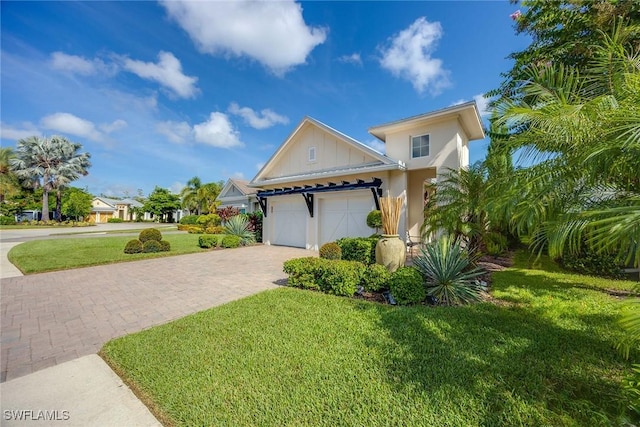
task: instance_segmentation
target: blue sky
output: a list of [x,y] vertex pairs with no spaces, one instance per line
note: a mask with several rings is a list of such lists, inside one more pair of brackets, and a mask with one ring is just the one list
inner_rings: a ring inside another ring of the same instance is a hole
[[[486,104],[482,94],[500,85],[500,73],[510,70],[512,62],[505,57],[528,46],[528,38],[515,35],[514,23],[508,16],[518,8],[506,1],[380,2],[181,2],[1,2],[1,146],[14,146],[18,139],[33,135],[63,135],[79,143],[93,156],[89,175],[73,183],[96,195],[133,196],[140,190],[146,195],[157,185],[178,192],[191,177],[198,176],[204,183],[233,177],[251,179],[306,114],[382,152],[385,147],[366,131],[369,127],[476,99],[481,109]],[[485,158],[487,140],[471,143],[471,162]]]

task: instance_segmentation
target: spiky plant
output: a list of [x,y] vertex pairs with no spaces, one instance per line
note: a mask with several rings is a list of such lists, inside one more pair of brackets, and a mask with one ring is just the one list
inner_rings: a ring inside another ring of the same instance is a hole
[[255,243],[255,234],[251,229],[250,224],[247,218],[243,215],[237,215],[232,217],[227,220],[224,226],[224,233],[228,235],[234,235],[240,238],[241,245],[247,245]]
[[435,298],[444,305],[456,305],[474,302],[479,300],[481,290],[476,281],[478,277],[485,272],[481,269],[472,265],[469,255],[461,246],[459,242],[453,242],[449,237],[445,236],[422,249],[420,255],[414,259],[414,266],[424,275],[427,294]]

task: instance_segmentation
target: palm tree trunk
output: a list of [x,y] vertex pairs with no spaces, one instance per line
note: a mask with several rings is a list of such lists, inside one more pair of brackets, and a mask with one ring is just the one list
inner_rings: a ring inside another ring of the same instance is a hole
[[42,212],[42,221],[48,221],[49,219],[49,193],[47,189],[43,187],[43,191]]
[[61,190],[58,188],[56,191],[56,200],[55,215],[55,219],[59,222],[61,222]]

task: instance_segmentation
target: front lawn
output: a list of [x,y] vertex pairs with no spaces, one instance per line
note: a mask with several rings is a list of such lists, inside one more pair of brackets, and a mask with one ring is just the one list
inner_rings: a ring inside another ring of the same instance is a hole
[[612,347],[622,333],[615,323],[620,311],[619,299],[595,288],[630,288],[633,283],[589,278],[590,287],[568,275],[523,269],[518,266],[494,275],[493,294],[502,300],[499,304],[485,303],[462,307],[396,307],[287,288],[266,292],[107,343],[100,354],[115,368],[166,425],[297,425],[320,426],[349,425],[383,426],[392,425],[431,426],[503,425],[604,426],[618,423],[626,405],[620,383],[629,368]]
[[164,234],[162,240],[167,240],[171,245],[171,250],[168,252],[125,254],[124,249],[127,242],[137,236],[77,238],[61,238],[45,240],[36,240],[23,243],[12,248],[8,254],[8,259],[25,274],[67,269],[120,262],[200,252],[205,251],[198,246],[198,235],[192,234]]

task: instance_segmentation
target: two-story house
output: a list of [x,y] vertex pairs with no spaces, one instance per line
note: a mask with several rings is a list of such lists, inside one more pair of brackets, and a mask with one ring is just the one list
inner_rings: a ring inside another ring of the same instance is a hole
[[418,240],[423,219],[424,202],[437,178],[449,168],[458,169],[469,165],[469,142],[485,136],[478,110],[475,101],[372,127],[368,132],[385,143],[386,156],[346,135],[314,119],[306,117],[280,146],[250,183],[250,187],[260,188],[257,197],[264,214],[263,241],[267,244],[293,246],[316,250],[323,244],[343,237],[369,236],[375,232],[365,224],[369,211],[379,208],[379,196],[402,196],[405,200],[399,231],[402,239],[408,231],[413,240]]

